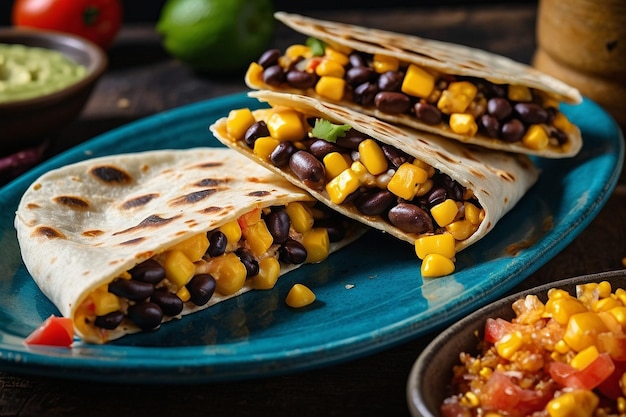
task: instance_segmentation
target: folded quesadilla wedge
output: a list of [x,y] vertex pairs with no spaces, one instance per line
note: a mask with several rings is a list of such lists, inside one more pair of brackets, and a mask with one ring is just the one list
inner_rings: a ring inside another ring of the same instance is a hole
[[305,44],[292,45],[283,52],[277,49],[269,50],[249,66],[245,79],[250,88],[302,94],[337,103],[391,122],[442,135],[449,138],[490,148],[554,158],[575,156],[583,145],[579,129],[559,110],[560,102],[579,103],[582,98],[577,90],[533,68],[502,56],[469,47],[352,25],[314,19],[278,11],[274,17],[294,30],[310,37]]
[[195,312],[254,288],[271,289],[279,276],[305,263],[321,262],[331,253],[358,237],[365,228],[318,203],[306,192],[250,160],[226,148],[197,148],[188,150],[164,150],[102,157],[62,167],[42,175],[25,192],[17,209],[15,225],[24,263],[37,284],[65,317],[71,317],[78,335],[86,342],[104,343],[129,333],[157,329],[163,322]]
[[392,125],[381,120],[340,106],[305,96],[265,91],[256,91],[249,94],[272,107],[252,111],[248,109],[232,109],[228,116],[217,121],[209,128],[220,141],[286,178],[294,184],[307,190],[318,200],[345,215],[411,243],[422,244],[424,237],[437,236],[452,242],[448,258],[485,236],[505,213],[509,211],[535,182],[539,173],[526,155],[507,153],[463,144],[424,132]]

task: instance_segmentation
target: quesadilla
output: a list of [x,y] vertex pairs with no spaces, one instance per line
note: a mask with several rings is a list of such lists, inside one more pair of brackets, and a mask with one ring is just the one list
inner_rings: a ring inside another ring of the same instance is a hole
[[104,343],[130,333],[158,329],[163,322],[190,314],[255,288],[264,289],[272,288],[279,276],[305,263],[321,262],[331,253],[358,237],[364,228],[319,204],[308,193],[241,155],[226,148],[197,148],[186,150],[164,150],[100,157],[59,168],[42,175],[25,192],[17,209],[15,225],[24,263],[40,289],[56,305],[63,316],[72,318],[76,332],[85,342]]
[[284,52],[277,49],[269,50],[250,65],[244,78],[249,88],[307,95],[372,115],[387,121],[442,135],[452,139],[485,147],[552,158],[576,156],[582,145],[580,130],[559,110],[560,102],[578,104],[582,99],[578,90],[531,67],[483,50],[413,36],[278,12],[275,17],[294,30],[308,36],[307,42],[289,46]]
[[[256,90],[248,94],[272,107],[252,111],[245,108],[231,110],[227,117],[218,120],[209,128],[219,140],[309,192],[321,202],[347,216],[413,244],[428,236],[441,236],[452,240],[453,253],[448,258],[485,236],[505,213],[515,205],[538,178],[538,170],[526,155],[507,153],[463,144],[431,134],[389,124],[379,119],[340,106],[305,96]],[[246,121],[243,125],[234,121]]]

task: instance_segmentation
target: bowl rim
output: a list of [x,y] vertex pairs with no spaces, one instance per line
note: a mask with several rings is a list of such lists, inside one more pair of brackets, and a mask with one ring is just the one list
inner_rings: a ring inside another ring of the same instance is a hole
[[[538,295],[545,294],[550,288],[573,286],[584,283],[622,278],[626,278],[626,269],[613,270],[587,274],[571,277],[547,283],[520,291],[494,301],[478,309],[444,329],[420,352],[409,373],[406,386],[406,398],[410,414],[414,417],[442,417],[439,413],[433,414],[426,405],[422,394],[423,386],[420,376],[425,368],[434,358],[436,352],[440,351],[447,342],[447,340],[461,329],[469,328],[476,323],[478,318],[491,312],[500,309],[503,304],[511,306],[514,301],[527,295]],[[486,318],[480,320],[482,324]]]
[[[21,40],[15,43],[30,46],[37,46],[24,41],[25,39],[32,40],[47,39],[53,44],[61,43],[77,50],[82,50],[91,58],[86,66],[87,70],[86,76],[60,90],[43,95],[25,99],[0,103],[0,111],[39,107],[58,102],[86,88],[100,78],[107,68],[109,63],[107,54],[101,47],[86,39],[69,33],[45,29],[15,26],[0,28],[0,43],[11,43],[15,40]],[[62,53],[67,56],[63,51],[51,46],[41,46],[41,47]]]

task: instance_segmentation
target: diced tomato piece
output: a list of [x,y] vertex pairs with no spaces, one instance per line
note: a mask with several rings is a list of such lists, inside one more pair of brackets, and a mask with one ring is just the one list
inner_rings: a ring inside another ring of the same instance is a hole
[[518,385],[508,376],[501,372],[495,371],[484,386],[480,396],[481,403],[483,407],[503,412],[512,417],[520,417],[530,415],[534,412],[543,410],[548,402],[552,399],[555,389],[554,385],[549,384],[542,390],[523,389]]
[[65,347],[70,347],[73,341],[74,329],[71,318],[57,317],[53,315],[48,318],[25,339],[25,345],[39,345]]
[[261,218],[261,208],[256,208],[251,211],[240,216],[237,220],[240,227],[243,230],[249,226],[249,225],[254,224],[259,222]]
[[489,343],[494,343],[499,340],[505,335],[512,332],[514,329],[515,325],[508,321],[501,318],[494,319],[488,318],[485,323],[484,340]]
[[620,386],[620,381],[622,376],[626,371],[626,362],[614,362],[615,366],[613,373],[600,384],[597,386],[597,390],[603,395],[612,400],[617,400],[619,397],[624,395]]
[[602,353],[592,362],[588,366],[581,370],[576,369],[568,364],[560,362],[550,362],[548,365],[548,371],[553,380],[562,387],[567,387],[592,390],[612,375],[615,369],[615,365],[608,354]]

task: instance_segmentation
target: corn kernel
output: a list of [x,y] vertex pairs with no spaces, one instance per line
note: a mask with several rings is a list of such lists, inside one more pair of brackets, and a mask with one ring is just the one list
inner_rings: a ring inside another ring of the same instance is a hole
[[465,219],[471,223],[471,224],[476,225],[480,224],[484,218],[484,210],[469,202],[464,202],[464,213]]
[[594,411],[597,407],[599,402],[599,397],[589,390],[578,389],[576,390],[564,393],[558,397],[548,402],[546,409],[550,417],[591,417],[594,415]]
[[226,223],[218,228],[226,237],[229,245],[237,243],[241,239],[242,233],[241,228],[239,224],[235,219],[231,221]]
[[306,263],[317,263],[322,261],[327,258],[329,254],[330,242],[328,232],[326,228],[313,228],[303,235],[301,243],[305,247],[307,254]]
[[455,268],[454,263],[452,260],[439,254],[433,253],[425,256],[422,262],[421,269],[420,268],[422,277],[439,277],[447,275],[453,273]]
[[290,219],[291,224],[295,231],[300,233],[304,233],[311,229],[314,223],[314,219],[310,211],[307,206],[299,202],[292,202],[287,205],[285,209]]
[[552,125],[562,131],[566,133],[570,133],[577,130],[576,126],[570,122],[564,114],[558,111],[553,119]]
[[597,347],[595,345],[591,345],[577,353],[571,360],[570,363],[571,366],[579,370],[583,370],[596,359],[598,358],[599,354]]
[[335,77],[339,78],[343,78],[345,74],[345,70],[343,66],[336,62],[328,59],[322,59],[320,63],[315,67],[315,72],[319,77],[326,76]]
[[247,244],[253,255],[259,257],[267,252],[273,242],[273,238],[267,227],[266,223],[263,220],[250,225],[242,231]]
[[434,183],[430,178],[423,183],[418,185],[415,196],[417,197],[421,197],[425,195],[432,190]]
[[608,331],[608,329],[604,323],[596,313],[588,311],[586,312],[574,314],[569,318],[563,338],[568,345],[574,350],[579,352],[587,347],[595,344],[597,334]]
[[607,311],[610,313],[622,327],[626,327],[626,306],[616,306]]
[[249,66],[246,72],[245,79],[250,80],[256,85],[263,84],[263,74],[264,68],[256,62],[252,62]]
[[554,349],[557,353],[561,354],[565,354],[570,351],[569,347],[565,341],[561,340],[560,340],[554,345]]
[[280,141],[297,141],[303,139],[307,133],[300,113],[294,110],[287,110],[281,109],[271,113],[267,119],[266,124],[271,136]]
[[478,397],[475,393],[471,391],[467,391],[463,396],[461,399],[461,404],[465,405],[472,408],[478,407],[480,405],[480,401]]
[[454,113],[450,115],[449,123],[450,127],[453,132],[458,134],[470,136],[474,136],[478,132],[478,127],[473,116],[469,114],[461,113]]
[[327,99],[334,101],[340,101],[344,96],[346,81],[342,78],[331,76],[322,76],[318,81],[315,86],[315,92],[320,96]]
[[450,83],[447,89],[443,91],[437,103],[437,107],[445,114],[464,113],[475,98],[478,90],[475,85],[467,81],[459,81]]
[[413,164],[414,165],[421,168],[425,171],[426,171],[428,178],[431,178],[435,173],[435,168],[430,165],[427,163],[419,159],[414,159]]
[[549,142],[549,138],[544,128],[540,125],[535,125],[530,126],[522,138],[523,145],[531,149],[538,150],[544,149],[548,146]]
[[450,259],[454,257],[456,252],[455,249],[455,239],[451,234],[447,233],[425,236],[416,239],[415,244],[415,251],[418,258],[423,259],[429,254],[438,254]]
[[532,101],[533,98],[531,90],[528,87],[520,85],[508,85],[508,91],[507,95],[510,100],[515,101]]
[[460,241],[464,240],[468,238],[477,230],[477,226],[473,224],[467,220],[458,220],[452,222],[445,226],[446,231],[452,235],[456,240]]
[[612,288],[610,282],[606,281],[601,281],[598,285],[597,289],[599,298],[605,298],[610,297],[612,292]]
[[209,241],[206,233],[200,233],[177,244],[169,249],[177,249],[181,251],[191,262],[195,262],[201,259],[206,252],[209,246]]
[[270,159],[271,154],[280,142],[279,140],[269,136],[265,137],[261,137],[255,140],[253,149],[253,153],[257,156],[266,161]]
[[418,97],[428,97],[432,92],[435,86],[435,77],[430,73],[418,66],[413,64],[410,64],[407,69],[405,77],[401,86],[401,91],[408,95]]
[[622,416],[625,412],[626,414],[626,398],[622,397],[619,397],[617,400],[617,410]]
[[447,199],[442,202],[436,205],[431,208],[431,213],[434,219],[438,225],[444,227],[452,222],[455,218],[458,213],[458,207],[456,202],[452,199]]
[[246,108],[236,109],[230,111],[227,117],[226,126],[228,134],[235,140],[242,140],[248,128],[256,122],[254,117],[250,109]]
[[166,273],[166,278],[175,285],[179,287],[186,285],[188,281],[192,278],[195,272],[195,265],[186,257],[182,251],[178,250],[170,250],[166,252],[163,263]]
[[359,161],[355,161],[351,164],[350,168],[354,173],[362,184],[369,184],[375,182],[375,177],[367,171],[367,168]]
[[235,253],[230,252],[218,257],[212,258],[209,271],[212,274],[216,281],[216,290],[223,295],[230,295],[235,293],[243,287],[247,276],[247,272],[246,268]]
[[295,44],[288,47],[285,52],[285,56],[294,59],[300,57],[308,58],[312,57],[312,52],[310,47],[306,45],[300,44]]
[[285,301],[287,305],[293,308],[299,308],[307,306],[311,304],[315,301],[316,297],[314,293],[309,288],[302,284],[297,283],[292,286],[287,295]]
[[349,62],[349,58],[347,54],[327,45],[325,51],[324,57],[339,64],[344,68]]
[[368,172],[375,176],[383,173],[388,169],[388,162],[381,148],[375,140],[371,139],[365,139],[359,144],[358,149],[361,163],[367,168]]
[[176,291],[176,295],[184,302],[190,301],[191,295],[188,289],[184,286],[183,286]]
[[387,185],[387,189],[396,195],[406,200],[411,200],[416,196],[419,186],[428,179],[428,175],[425,170],[411,163],[405,162],[398,168]]
[[608,311],[615,307],[619,307],[623,305],[618,299],[610,297],[602,298],[598,300],[591,303],[591,309],[595,312]]
[[551,295],[545,305],[545,311],[548,317],[552,317],[558,324],[564,325],[568,322],[570,317],[574,314],[588,312],[587,308],[577,299],[568,294],[555,298]]
[[255,289],[270,289],[274,287],[280,275],[280,263],[276,258],[270,257],[259,260],[259,273],[252,278],[252,284]]
[[487,367],[484,367],[480,369],[479,373],[478,373],[480,377],[484,379],[488,379],[493,374],[493,370],[491,368]]
[[381,74],[388,71],[398,71],[400,63],[397,58],[380,54],[374,54],[373,59],[372,65],[374,69],[377,73]]
[[331,201],[335,204],[340,204],[352,193],[358,189],[361,183],[355,173],[350,169],[346,169],[341,173],[326,184],[325,189]]
[[120,300],[117,296],[103,288],[99,288],[90,294],[90,296],[94,304],[94,311],[97,316],[105,315],[112,312],[117,311],[121,308]]
[[337,152],[331,152],[324,156],[323,161],[325,168],[327,179],[331,179],[339,175],[343,171],[350,168],[351,163],[348,162],[344,154]]
[[523,343],[523,334],[519,331],[514,331],[504,335],[497,341],[495,343],[496,350],[499,356],[506,359],[510,359],[521,347]]

